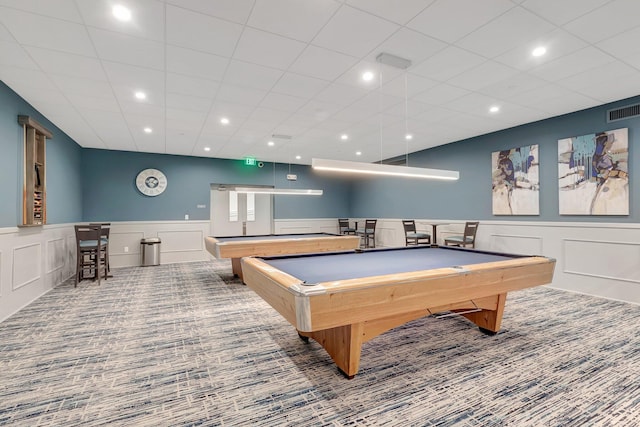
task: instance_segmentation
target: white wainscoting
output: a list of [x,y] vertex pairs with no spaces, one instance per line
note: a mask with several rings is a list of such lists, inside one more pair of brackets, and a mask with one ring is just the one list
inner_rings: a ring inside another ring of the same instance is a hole
[[[72,224],[56,224],[39,227],[18,228],[14,227],[0,229],[0,322],[74,275],[76,254],[74,229]],[[110,262],[112,268],[141,265],[140,239],[150,237],[159,237],[161,241],[160,251],[162,264],[212,259],[204,247],[204,239],[209,229],[209,221],[160,221],[156,222],[115,222],[111,224],[110,239]]]
[[[476,243],[478,249],[521,254],[538,254],[554,258],[557,262],[552,287],[560,289],[640,304],[640,224],[523,222],[519,221],[480,221]],[[13,227],[0,229],[0,322],[15,313],[73,275],[75,271],[75,241],[73,224],[58,224],[39,227],[19,228]],[[140,239],[150,237],[159,237],[162,241],[160,249],[162,264],[213,259],[202,244],[210,229],[209,221],[169,221],[139,222],[112,222],[110,238],[110,259],[112,268],[141,265]],[[338,232],[337,218],[317,219],[280,219],[274,221],[274,233],[287,233]],[[404,246],[405,242],[401,219],[378,219],[376,241],[376,247]],[[438,236],[439,244],[448,235],[460,233],[464,227],[464,221],[448,221],[439,219]],[[430,219],[416,219],[417,230],[431,232]],[[351,218],[352,222],[356,220],[363,226],[364,218]]]

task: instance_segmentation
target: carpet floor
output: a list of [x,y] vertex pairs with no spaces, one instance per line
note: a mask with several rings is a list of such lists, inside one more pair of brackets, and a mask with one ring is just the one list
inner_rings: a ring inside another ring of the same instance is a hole
[[303,343],[292,326],[248,288],[233,278],[228,260],[114,269],[114,277],[101,285],[85,280],[76,289],[70,279],[0,324],[0,425],[33,426],[504,426],[640,426],[640,306],[539,287],[509,294],[500,333],[488,337],[463,318],[422,318],[388,332],[363,345],[360,372],[351,380],[346,380],[323,349],[315,342]]

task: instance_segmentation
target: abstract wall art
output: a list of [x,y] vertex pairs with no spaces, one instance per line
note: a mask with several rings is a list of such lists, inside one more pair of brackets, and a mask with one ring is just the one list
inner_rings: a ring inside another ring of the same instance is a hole
[[628,140],[628,128],[618,129],[558,140],[559,214],[564,215],[629,215]]
[[494,215],[539,215],[539,157],[538,145],[531,145],[499,151],[492,153],[492,182],[493,196],[492,206]]

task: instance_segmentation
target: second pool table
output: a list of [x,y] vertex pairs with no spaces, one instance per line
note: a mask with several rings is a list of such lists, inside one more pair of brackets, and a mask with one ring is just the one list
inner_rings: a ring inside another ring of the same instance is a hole
[[327,233],[307,233],[303,234],[276,234],[251,236],[205,237],[205,247],[215,257],[219,259],[231,257],[233,274],[242,278],[240,259],[247,256],[269,256],[289,254],[297,254],[349,250],[359,248],[359,236],[338,235]]
[[522,256],[451,247],[429,247],[422,246],[347,252],[261,258],[242,258],[242,266],[245,283],[266,301],[297,329],[299,335],[305,339],[312,338],[324,347],[339,368],[350,379],[358,372],[362,344],[386,331],[410,321],[431,314],[446,312],[458,312],[490,334],[496,333],[500,328],[507,293],[511,291],[551,283],[556,260],[541,256]]

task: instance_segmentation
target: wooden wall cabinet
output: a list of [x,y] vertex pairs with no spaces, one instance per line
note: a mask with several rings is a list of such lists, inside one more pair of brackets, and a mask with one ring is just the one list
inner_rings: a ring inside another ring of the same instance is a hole
[[18,122],[23,126],[24,132],[24,167],[23,190],[23,211],[22,226],[36,226],[46,224],[46,140],[52,138],[52,133],[30,117],[19,115]]

